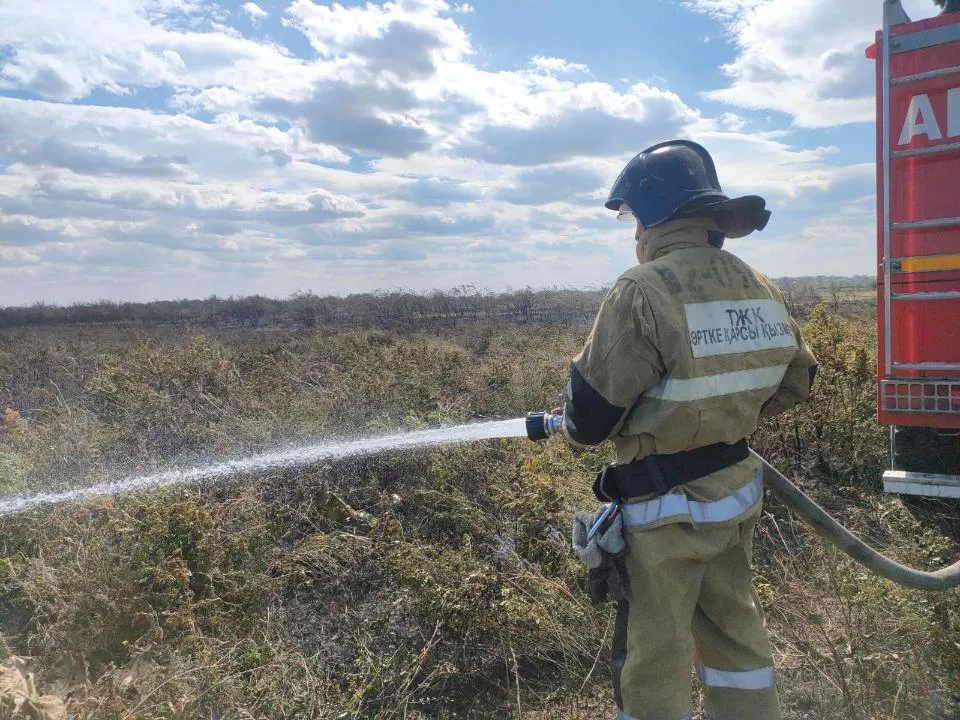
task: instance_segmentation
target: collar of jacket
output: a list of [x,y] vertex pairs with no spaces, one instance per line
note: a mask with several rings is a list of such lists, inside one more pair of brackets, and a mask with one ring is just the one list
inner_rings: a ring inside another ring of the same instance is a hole
[[640,263],[649,262],[675,250],[699,247],[710,247],[708,236],[709,231],[719,231],[718,227],[713,220],[705,218],[694,218],[668,222],[650,229],[644,233],[636,249],[637,258]]

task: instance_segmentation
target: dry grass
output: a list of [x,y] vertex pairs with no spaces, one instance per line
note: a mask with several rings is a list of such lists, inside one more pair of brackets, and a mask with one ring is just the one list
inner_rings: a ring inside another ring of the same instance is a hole
[[[609,718],[610,607],[592,608],[582,591],[582,572],[568,550],[568,523],[571,510],[595,506],[588,487],[608,448],[574,456],[561,444],[503,440],[319,464],[306,470],[268,473],[216,485],[46,509],[0,520],[0,652],[32,656],[40,688],[66,696],[77,719],[292,718],[397,720],[421,718]],[[135,334],[107,327],[8,331],[0,345],[1,408],[10,406],[0,430],[0,493],[75,486],[113,475],[295,441],[509,416],[551,406],[586,331],[488,325],[428,334],[321,329],[304,333],[242,331],[192,335],[167,328]],[[955,718],[960,664],[957,597],[906,591],[871,576],[818,540],[771,499],[757,536],[757,581],[775,644],[786,718]],[[823,365],[815,402],[765,425],[753,440],[757,449],[804,482],[817,499],[863,537],[900,560],[926,567],[944,564],[956,553],[952,506],[910,506],[879,491],[886,435],[872,420],[871,327],[817,311],[806,331]]]

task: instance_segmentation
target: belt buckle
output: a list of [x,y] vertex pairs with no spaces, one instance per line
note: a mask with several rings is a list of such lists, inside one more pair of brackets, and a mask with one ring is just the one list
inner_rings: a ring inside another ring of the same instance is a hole
[[602,502],[606,501],[611,503],[620,498],[619,489],[616,489],[616,497],[608,493],[606,486],[611,469],[615,467],[617,463],[609,463],[603,467],[597,472],[593,486],[594,495],[598,500]]

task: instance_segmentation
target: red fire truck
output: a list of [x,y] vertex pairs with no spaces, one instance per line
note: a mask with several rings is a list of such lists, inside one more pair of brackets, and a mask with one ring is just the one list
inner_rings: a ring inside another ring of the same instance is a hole
[[877,105],[877,391],[879,423],[890,427],[891,467],[883,476],[884,490],[901,494],[960,498],[960,14],[952,0],[938,17],[911,22],[898,0],[884,0],[883,25],[866,55],[875,61]]

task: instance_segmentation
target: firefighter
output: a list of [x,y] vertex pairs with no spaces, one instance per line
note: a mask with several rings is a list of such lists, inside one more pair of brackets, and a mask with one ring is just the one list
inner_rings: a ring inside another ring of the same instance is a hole
[[[748,450],[746,441],[761,417],[781,412],[807,399],[818,365],[788,310],[781,292],[771,281],[723,248],[725,238],[738,238],[765,227],[770,213],[758,195],[731,199],[722,192],[713,161],[702,145],[677,139],[644,149],[623,169],[605,204],[635,226],[637,264],[622,274],[604,298],[584,348],[572,361],[562,409],[561,433],[575,449],[613,440],[617,460],[600,471],[593,489],[598,498],[619,509],[595,540],[608,559],[615,554],[617,562],[603,564],[624,571],[613,587],[619,588],[613,652],[613,687],[618,720],[678,720],[691,717],[690,670],[696,662],[712,718],[767,720],[781,717],[773,663],[762,610],[752,583],[752,536],[762,508],[761,466]],[[583,554],[588,515],[573,539],[581,559],[600,552],[595,545]]]

